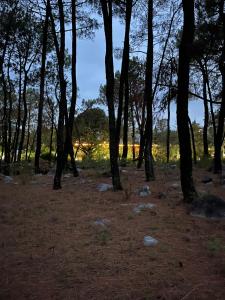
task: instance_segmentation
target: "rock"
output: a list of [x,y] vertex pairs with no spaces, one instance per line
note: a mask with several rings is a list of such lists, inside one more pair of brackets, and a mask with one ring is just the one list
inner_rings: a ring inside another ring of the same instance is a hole
[[172,185],[171,183],[171,188],[176,189],[180,188],[180,183],[173,183]]
[[95,222],[94,220],[94,225],[104,227],[106,227],[110,224],[110,220],[106,219],[104,219],[98,218],[98,220],[97,218]]
[[13,182],[13,178],[10,176],[4,176],[3,179],[4,183],[9,184]]
[[172,169],[176,169],[177,165],[175,164],[171,164],[173,165],[170,165],[171,170]]
[[151,195],[150,187],[147,185],[144,186],[138,190],[138,193],[140,197],[145,197]]
[[205,176],[202,180],[201,182],[207,184],[212,182],[213,180],[211,177]]
[[35,177],[40,177],[44,174],[41,173],[37,173],[39,174],[34,174]]
[[143,241],[144,245],[149,247],[154,246],[158,244],[158,240],[157,240],[154,238],[150,236],[145,236]]
[[72,176],[72,174],[70,173],[65,174],[63,177],[66,178],[71,178]]
[[156,206],[154,205],[156,204],[148,203],[146,204],[142,203],[140,204],[133,209],[133,212],[137,214],[138,214],[142,211],[146,209],[151,209]]
[[110,190],[114,187],[110,184],[100,183],[102,184],[99,184],[97,188],[99,190],[97,191],[104,192]]
[[198,199],[193,202],[191,210],[191,214],[194,216],[197,216],[211,218],[225,218],[225,201],[217,196],[208,194],[209,195],[204,195]]

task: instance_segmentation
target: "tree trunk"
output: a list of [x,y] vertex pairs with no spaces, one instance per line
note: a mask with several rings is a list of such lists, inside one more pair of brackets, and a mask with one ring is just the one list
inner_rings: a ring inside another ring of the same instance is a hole
[[222,168],[221,149],[223,144],[224,134],[224,129],[225,109],[225,16],[224,5],[224,1],[221,1],[221,8],[220,17],[222,21],[223,25],[223,46],[222,53],[220,59],[219,66],[222,77],[222,100],[219,112],[219,117],[216,135],[215,142],[214,164],[214,173],[220,173],[222,172]]
[[66,138],[64,148],[65,153],[64,154],[64,163],[66,163],[68,154],[70,155],[73,172],[74,177],[77,177],[79,174],[77,169],[75,160],[74,155],[72,136],[74,121],[75,110],[77,97],[77,86],[76,71],[76,67],[77,45],[77,39],[76,34],[77,36],[76,21],[76,0],[72,0],[71,7],[72,5],[72,94],[70,110],[68,119],[66,115]]
[[3,135],[3,139],[4,159],[4,166],[3,171],[5,175],[9,175],[10,154],[10,148],[8,142],[8,97],[8,93],[7,82],[5,77],[4,66],[5,55],[7,47],[7,42],[4,46],[3,53],[1,59],[2,63],[1,64],[1,77],[3,93],[3,121],[2,119],[3,127],[3,132],[2,137]]
[[144,100],[143,101],[142,112],[142,116],[141,125],[139,131],[140,135],[139,150],[138,159],[137,168],[140,169],[142,165],[144,157],[144,153],[145,139],[144,135],[145,119],[145,112],[146,104]]
[[116,133],[115,111],[114,108],[114,75],[113,56],[113,52],[112,29],[112,1],[110,0],[108,2],[101,0],[101,6],[103,15],[105,36],[106,44],[105,65],[106,71],[106,95],[108,108],[109,120],[109,137],[110,159],[112,177],[112,181],[114,190],[121,190],[122,188],[120,180],[120,176],[118,164],[118,157],[119,153],[118,148],[118,141]]
[[149,0],[148,5],[148,36],[147,53],[146,64],[145,79],[144,102],[146,103],[147,115],[145,126],[145,134],[144,132],[145,142],[144,154],[145,164],[145,171],[146,181],[154,180],[155,176],[154,175],[153,163],[152,150],[152,128],[153,124],[152,119],[153,119],[152,112],[153,99],[152,88],[153,65],[153,1]]
[[19,89],[18,94],[19,92],[18,99],[18,107],[17,120],[15,136],[14,140],[13,149],[14,149],[13,158],[12,160],[15,162],[17,161],[17,158],[18,144],[20,132],[21,116],[21,110],[22,86],[22,67],[21,58],[20,56],[20,61],[19,78]]
[[63,4],[62,0],[58,0],[59,15],[60,25],[60,49],[58,43],[53,16],[50,8],[50,15],[53,34],[56,51],[57,55],[58,63],[59,81],[60,85],[59,113],[58,121],[57,138],[57,159],[56,170],[55,174],[54,179],[53,189],[58,190],[56,189],[61,189],[61,178],[63,169],[64,161],[64,122],[66,110],[67,101],[66,100],[66,81],[64,77],[65,52],[65,26],[64,13]]
[[37,133],[36,143],[35,160],[35,173],[39,173],[40,171],[39,161],[41,152],[42,136],[42,117],[43,113],[44,95],[45,80],[46,58],[47,49],[48,29],[49,22],[50,4],[50,0],[47,0],[45,21],[43,29],[42,48],[41,68],[40,75],[40,95],[38,109]]
[[197,159],[196,148],[195,139],[194,132],[193,128],[192,123],[189,117],[188,116],[188,121],[190,129],[191,135],[192,146],[193,152],[193,159],[195,166],[197,163]]
[[22,97],[23,101],[23,110],[24,108],[23,115],[22,125],[20,141],[19,146],[18,157],[17,159],[20,163],[22,154],[24,144],[25,132],[26,128],[27,116],[27,104],[26,97],[27,87],[28,75],[26,69],[24,72],[24,80],[23,93]]
[[203,89],[204,107],[204,119],[203,136],[203,142],[204,152],[204,156],[207,157],[209,156],[208,143],[208,129],[209,117],[209,113],[207,97],[207,84],[205,78],[203,78]]
[[192,155],[190,137],[188,122],[188,102],[189,80],[189,74],[191,54],[191,50],[193,42],[194,34],[194,0],[182,0],[183,5],[184,19],[184,23],[182,37],[181,42],[179,48],[179,59],[178,82],[177,109],[177,122],[179,142],[180,152],[180,170],[181,182],[182,190],[185,202],[191,202],[197,197],[197,193],[194,184],[192,174]]
[[172,81],[173,69],[173,62],[171,57],[170,68],[171,66],[170,75],[169,88],[167,102],[167,130],[166,147],[166,151],[167,163],[169,163],[170,157],[170,119],[171,111],[170,113],[171,96]]
[[207,76],[206,72],[205,67],[201,60],[198,61],[202,73],[203,83],[203,94],[204,112],[204,117],[203,136],[203,153],[204,157],[208,157],[209,156],[208,145],[208,130],[209,116],[209,112],[207,94]]
[[28,158],[28,151],[30,140],[30,127],[31,111],[31,107],[29,107],[28,118],[28,122],[27,135],[26,150],[25,159],[27,162]]
[[128,119],[129,97],[129,81],[128,77],[129,67],[129,51],[130,45],[129,47],[130,42],[129,41],[130,27],[132,11],[132,4],[133,0],[127,0],[126,3],[126,17],[125,32],[123,52],[121,71],[120,79],[119,94],[119,102],[117,122],[117,136],[118,148],[119,146],[120,136],[121,122],[123,106],[124,89],[125,87],[125,92],[124,115],[123,138],[123,148],[122,159],[124,164],[126,164],[127,155],[128,151]]
[[132,127],[132,156],[134,162],[136,157],[135,148],[135,123],[134,116],[133,107],[133,103],[131,103],[130,106],[131,111]]

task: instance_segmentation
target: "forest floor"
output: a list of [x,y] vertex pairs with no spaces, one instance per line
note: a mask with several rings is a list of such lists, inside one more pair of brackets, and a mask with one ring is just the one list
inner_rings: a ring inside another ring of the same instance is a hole
[[[34,299],[41,300],[55,299],[108,300],[112,299],[123,300],[153,300],[157,299],[174,300],[225,299],[225,220],[213,220],[190,216],[182,202],[182,196],[179,184],[179,168],[157,167],[156,172],[156,181],[150,183],[151,196],[143,197],[138,196],[137,190],[146,184],[143,170],[138,171],[133,167],[127,167],[122,173],[122,179],[125,191],[115,192],[111,191],[101,192],[96,187],[101,183],[111,183],[109,178],[92,169],[81,170],[80,177],[76,178],[65,176],[62,183],[63,190],[52,191],[52,176],[47,175],[37,176],[13,176],[13,182],[7,184],[0,180],[0,300]],[[200,192],[212,193],[225,199],[225,189],[216,176],[201,169],[194,169],[194,176],[197,187]],[[142,243],[145,235],[150,235],[158,240],[158,244],[153,247],[147,247]],[[133,210],[139,203],[155,203],[155,208],[146,209],[137,214]],[[209,184],[200,183],[205,174],[213,178],[213,183]],[[105,225],[95,224],[101,219],[105,220]]]

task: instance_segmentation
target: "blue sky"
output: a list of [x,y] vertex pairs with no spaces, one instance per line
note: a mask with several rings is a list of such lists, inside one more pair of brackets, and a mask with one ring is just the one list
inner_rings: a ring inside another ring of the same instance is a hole
[[[93,40],[83,39],[78,39],[77,52],[77,80],[79,89],[78,98],[78,108],[81,104],[82,99],[92,99],[98,97],[99,93],[99,89],[100,85],[105,83],[105,66],[104,62],[105,54],[105,45],[104,32],[103,28],[101,28],[95,32],[95,36]],[[189,106],[189,112],[191,120],[203,124],[203,104],[201,100],[199,101],[190,101]],[[114,19],[113,30],[114,48],[122,47],[123,43],[124,28],[121,24],[118,19]],[[176,125],[176,105],[172,103],[171,108],[171,125],[174,129]],[[120,70],[121,60],[114,59],[114,70]],[[71,50],[70,42],[71,44],[71,33],[67,33],[66,47]]]

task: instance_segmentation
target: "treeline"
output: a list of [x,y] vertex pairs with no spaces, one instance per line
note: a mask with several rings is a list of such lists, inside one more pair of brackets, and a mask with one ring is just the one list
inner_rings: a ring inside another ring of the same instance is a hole
[[[48,133],[49,153],[50,158],[55,147],[56,152],[56,170],[53,189],[61,189],[61,176],[68,159],[72,166],[74,176],[78,176],[73,145],[74,135],[80,135],[75,116],[77,99],[77,38],[82,37],[89,38],[102,25],[105,36],[105,63],[106,85],[101,86],[99,99],[93,102],[106,104],[108,109],[108,127],[111,169],[113,186],[116,191],[122,189],[119,168],[119,163],[126,165],[129,133],[134,142],[138,134],[140,146],[137,167],[141,167],[144,161],[147,182],[155,179],[152,148],[154,139],[153,128],[155,119],[162,112],[167,114],[167,162],[170,158],[170,108],[173,100],[177,104],[177,124],[180,152],[181,183],[185,201],[190,202],[197,196],[192,176],[193,129],[188,110],[188,102],[194,99],[203,102],[204,114],[202,140],[205,158],[209,156],[209,127],[212,127],[214,151],[214,173],[222,173],[222,162],[221,153],[224,137],[225,98],[224,91],[225,77],[224,70],[225,48],[224,44],[225,24],[224,1],[220,0],[207,1],[193,0],[171,1],[135,0],[118,1],[114,0],[87,1],[77,0],[66,1],[58,0],[37,1],[21,0],[2,0],[0,12],[1,16],[0,57],[0,110],[1,165],[5,174],[9,174],[11,164],[30,158],[30,154],[35,150],[34,168],[36,173],[40,172],[40,157],[46,128]],[[123,48],[113,49],[113,18],[119,18],[124,25]],[[114,66],[115,51],[121,59],[121,70],[115,73]],[[71,33],[69,53],[65,46],[67,32]],[[123,149],[121,160],[119,156],[119,144],[122,139]]]

